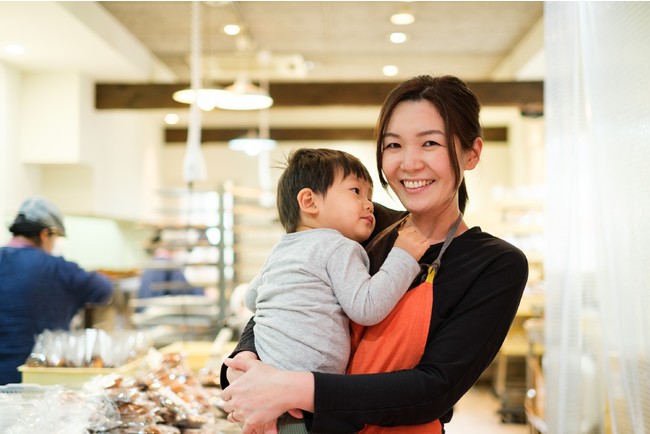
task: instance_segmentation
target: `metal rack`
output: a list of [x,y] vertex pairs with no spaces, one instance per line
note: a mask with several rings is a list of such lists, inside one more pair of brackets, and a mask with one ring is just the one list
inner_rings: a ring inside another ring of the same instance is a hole
[[[162,244],[168,249],[173,251],[175,260],[159,266],[182,269],[191,288],[198,286],[208,288],[204,297],[185,295],[157,297],[145,299],[131,299],[130,304],[134,311],[130,322],[137,328],[157,328],[158,335],[152,336],[157,347],[172,342],[194,340],[211,340],[225,324],[231,310],[229,304],[231,295],[236,288],[249,282],[258,272],[271,249],[284,232],[278,222],[274,193],[258,189],[236,186],[231,183],[225,183],[215,191],[199,191],[188,189],[165,190],[160,192],[159,216],[156,223],[144,225],[148,229],[160,231]],[[188,284],[183,283],[170,289],[186,289]]]

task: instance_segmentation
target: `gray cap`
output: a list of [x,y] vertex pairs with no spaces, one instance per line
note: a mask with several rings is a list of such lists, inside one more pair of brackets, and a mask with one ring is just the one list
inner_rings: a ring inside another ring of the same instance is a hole
[[58,235],[65,236],[65,228],[63,222],[63,216],[55,204],[45,198],[36,196],[38,197],[31,197],[24,201],[19,210],[17,220],[20,215],[28,222],[38,224],[51,229],[55,229]]

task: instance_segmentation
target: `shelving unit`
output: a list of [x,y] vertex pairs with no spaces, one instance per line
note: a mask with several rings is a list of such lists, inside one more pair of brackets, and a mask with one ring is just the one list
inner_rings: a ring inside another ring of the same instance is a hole
[[[173,252],[173,261],[157,265],[171,269],[182,269],[190,287],[206,287],[206,296],[179,295],[130,300],[134,311],[131,320],[133,326],[150,329],[157,347],[178,341],[214,339],[220,328],[224,326],[226,318],[231,315],[229,303],[231,294],[237,287],[250,281],[258,272],[273,246],[284,232],[277,218],[275,203],[275,193],[226,183],[214,191],[193,191],[186,189],[167,190],[160,193],[160,214],[155,223],[144,225],[148,230],[159,231],[162,245]],[[169,289],[187,289],[187,283]]]
[[[148,330],[155,345],[159,347],[178,341],[212,340],[223,325],[226,313],[228,281],[226,277],[233,266],[226,251],[232,248],[225,233],[225,221],[229,219],[228,211],[223,205],[223,191],[200,191],[189,189],[174,189],[159,192],[160,202],[152,222],[145,224],[143,228],[159,234],[159,246],[170,252],[170,260],[156,261],[146,266],[166,270],[181,270],[186,281],[173,281],[162,284],[159,289],[173,290],[175,294],[141,299],[133,298],[129,301],[133,311],[131,321],[134,327]],[[184,292],[199,287],[204,289],[204,295],[193,295]]]
[[275,192],[266,191],[253,188],[240,187],[227,184],[225,188],[225,199],[231,201],[233,221],[232,225],[234,262],[233,287],[247,283],[253,279],[260,270],[272,248],[285,232],[279,221],[275,201]]

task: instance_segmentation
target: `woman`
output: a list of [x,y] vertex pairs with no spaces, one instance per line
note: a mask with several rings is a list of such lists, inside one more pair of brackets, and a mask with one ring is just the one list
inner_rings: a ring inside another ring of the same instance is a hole
[[46,330],[67,330],[74,315],[88,303],[109,303],[113,290],[113,283],[109,278],[96,272],[85,271],[76,264],[52,253],[59,236],[65,236],[63,216],[53,202],[41,197],[32,197],[23,202],[14,221],[9,229],[13,237],[6,246],[0,249],[0,385],[21,382],[22,376],[17,367],[24,364],[35,343],[35,336]]
[[251,323],[247,328],[232,360],[226,360],[231,385],[224,377],[224,409],[231,420],[241,423],[245,433],[272,432],[273,420],[290,409],[303,409],[310,432],[331,433],[368,432],[421,433],[443,433],[443,424],[451,419],[452,409],[494,359],[514,318],[526,283],[528,271],[526,258],[519,249],[475,227],[469,228],[462,218],[468,198],[463,173],[477,167],[483,144],[479,119],[480,103],[462,80],[449,76],[438,77],[418,76],[403,82],[389,94],[383,105],[377,125],[377,163],[381,184],[392,189],[408,212],[401,214],[376,205],[377,227],[389,228],[375,237],[368,247],[372,270],[376,270],[394,242],[401,218],[408,214],[413,225],[428,238],[431,245],[420,262],[425,270],[388,319],[375,326],[355,329],[354,345],[356,349],[346,375],[278,371],[255,360]]

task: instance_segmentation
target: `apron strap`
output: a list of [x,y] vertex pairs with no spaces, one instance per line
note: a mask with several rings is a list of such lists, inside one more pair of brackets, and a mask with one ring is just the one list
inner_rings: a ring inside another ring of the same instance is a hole
[[432,284],[436,273],[439,268],[440,268],[442,256],[453,239],[456,232],[462,220],[463,214],[461,213],[449,230],[447,234],[438,256],[431,265],[429,265],[427,273],[426,281]]

